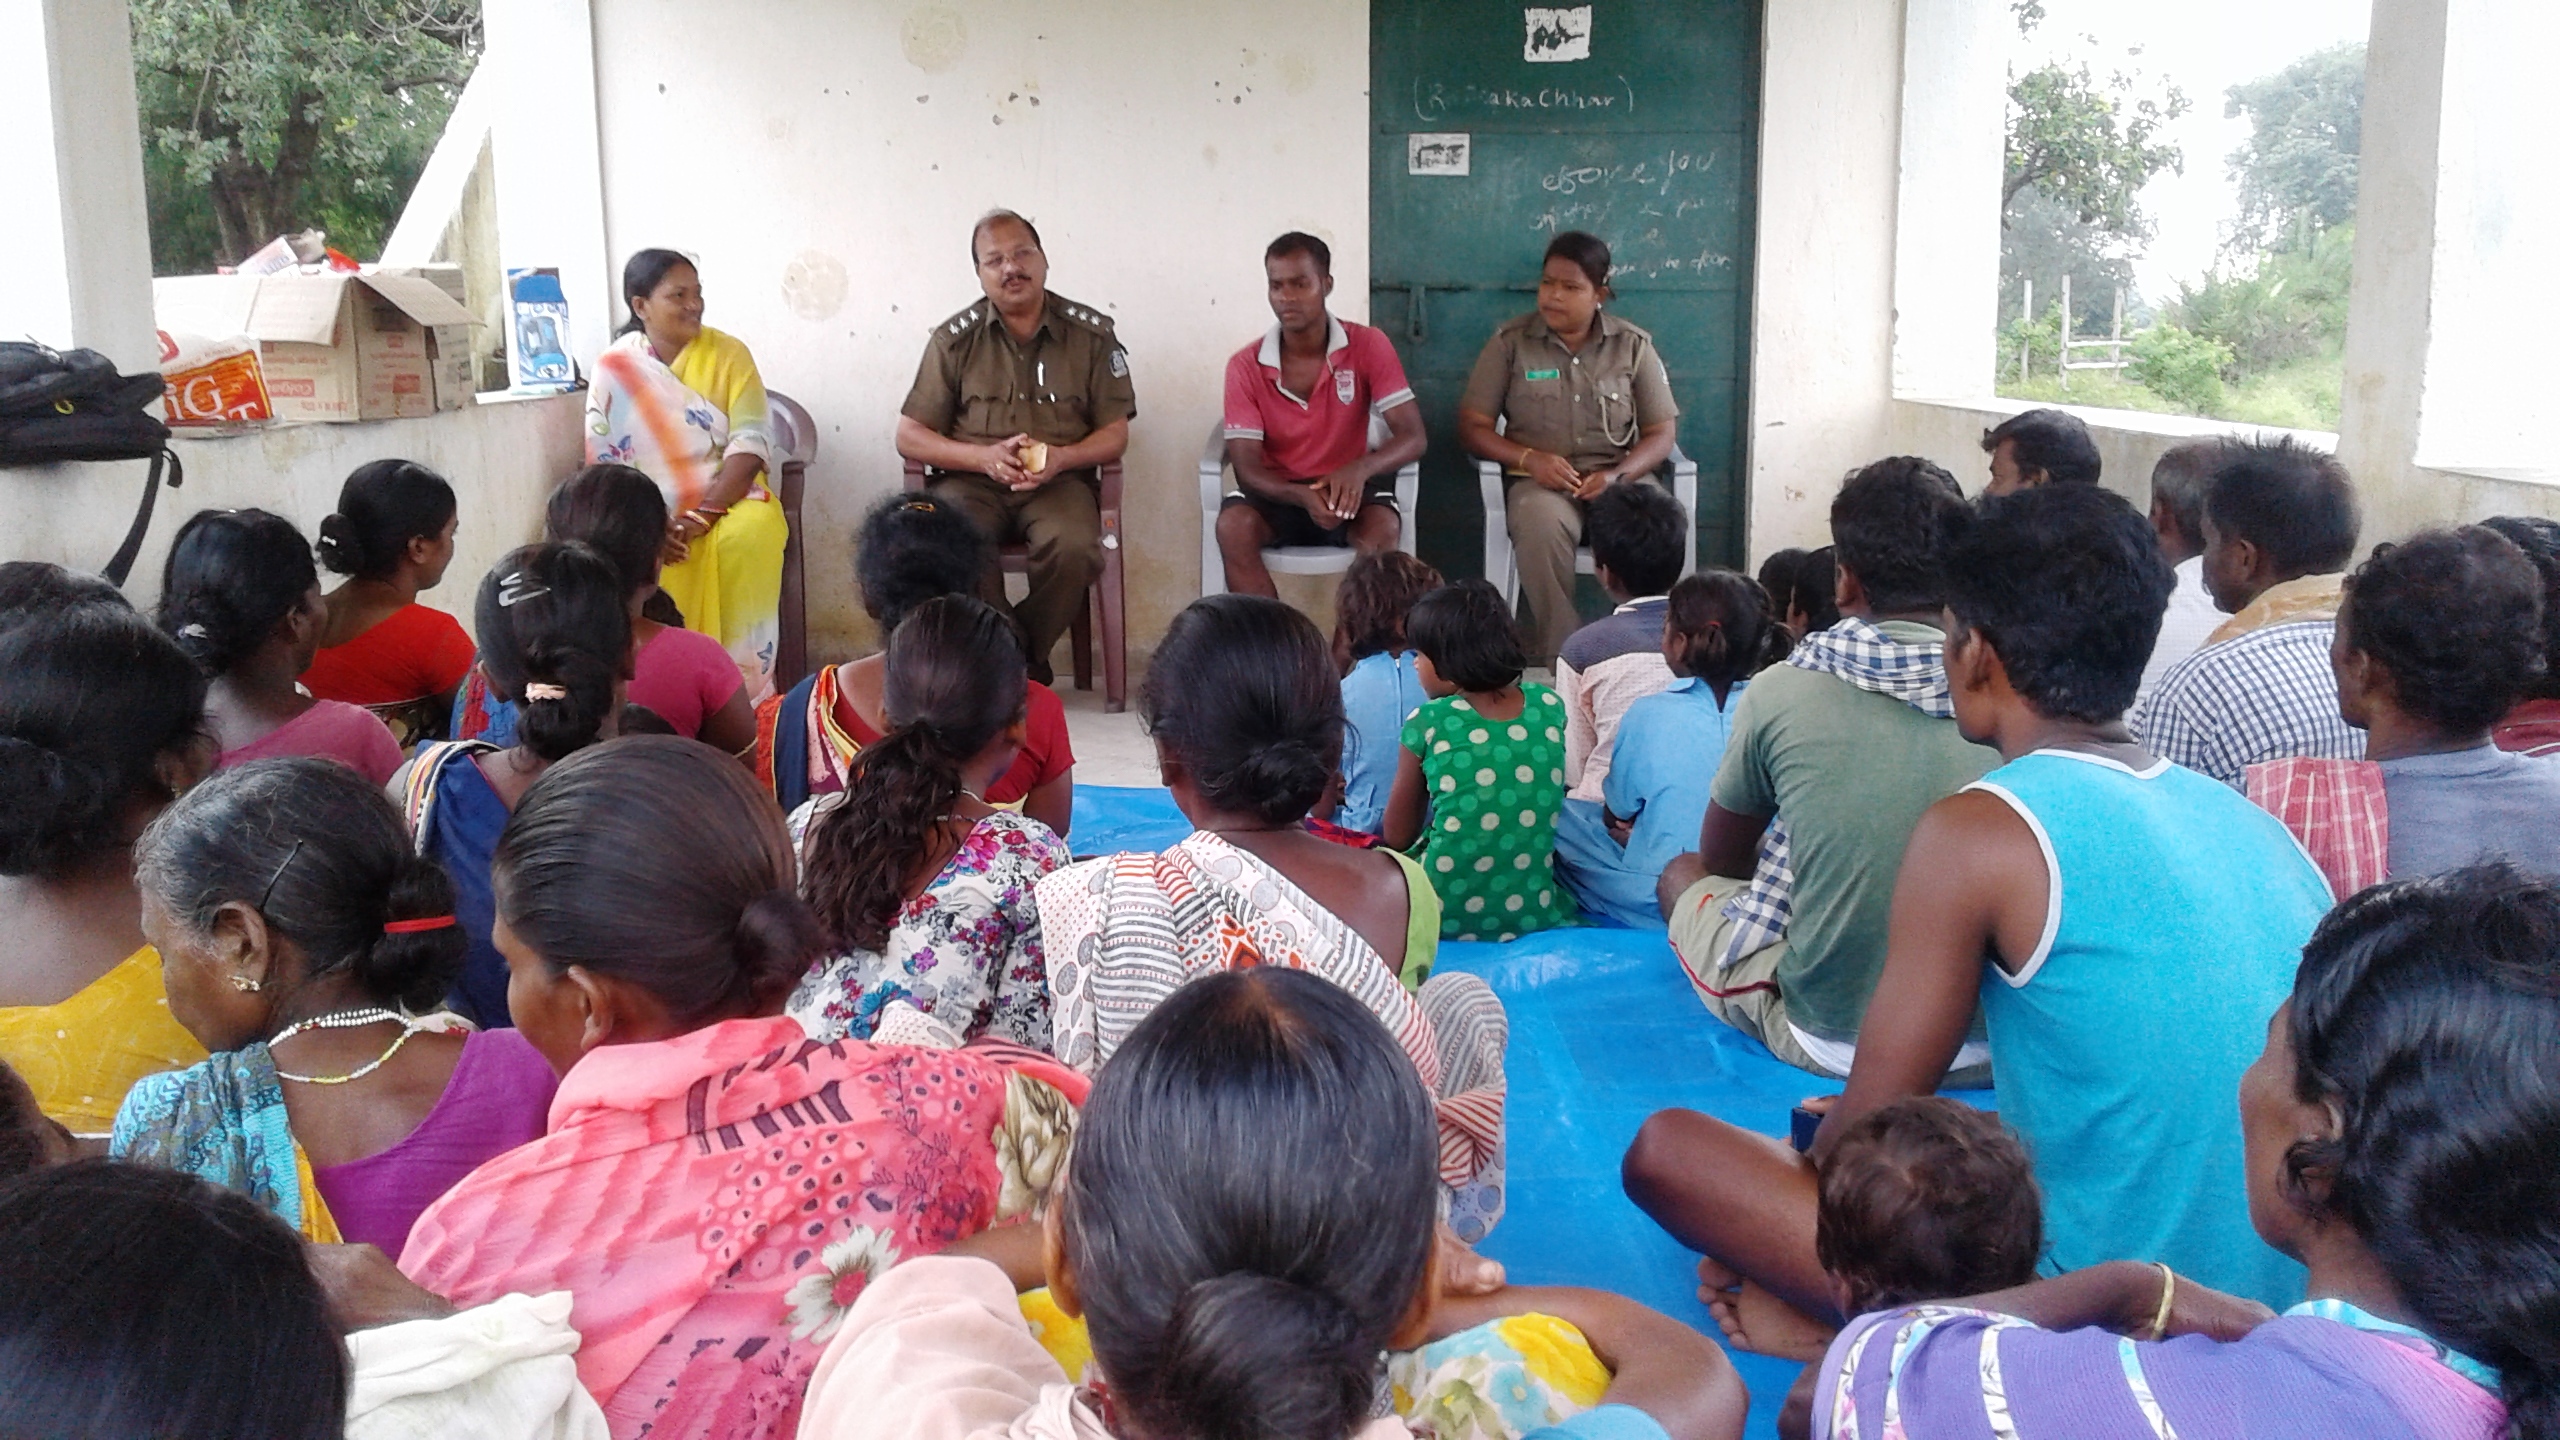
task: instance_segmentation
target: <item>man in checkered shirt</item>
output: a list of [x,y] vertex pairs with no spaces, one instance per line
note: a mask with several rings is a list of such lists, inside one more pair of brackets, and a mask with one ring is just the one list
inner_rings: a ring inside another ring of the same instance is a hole
[[2204,578],[2218,608],[2232,615],[2197,652],[2169,669],[2128,717],[2135,734],[2156,754],[2238,788],[2247,765],[2286,757],[2357,758],[2363,754],[2363,735],[2341,717],[2330,653],[2343,578],[2356,550],[2361,515],[2348,471],[2333,457],[2286,438],[2227,444],[2208,487],[2204,513]]

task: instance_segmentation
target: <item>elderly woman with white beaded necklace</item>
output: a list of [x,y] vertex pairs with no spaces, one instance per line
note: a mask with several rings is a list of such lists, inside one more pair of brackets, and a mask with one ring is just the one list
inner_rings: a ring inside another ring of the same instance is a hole
[[328,760],[260,761],[220,773],[164,812],[135,847],[145,933],[160,949],[172,1015],[213,1054],[205,1063],[136,1086],[118,1116],[112,1149],[120,1157],[182,1169],[250,1194],[315,1240],[372,1243],[397,1256],[418,1213],[483,1160],[542,1134],[554,1081],[547,1063],[513,1031],[479,1032],[440,1005],[463,960],[451,886],[439,864],[416,854],[391,803],[353,771]]

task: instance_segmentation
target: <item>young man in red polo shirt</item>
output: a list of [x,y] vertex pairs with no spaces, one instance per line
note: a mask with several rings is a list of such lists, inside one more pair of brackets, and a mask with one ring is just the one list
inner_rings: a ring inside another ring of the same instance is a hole
[[[1329,246],[1312,235],[1292,231],[1271,242],[1265,257],[1269,302],[1278,322],[1266,336],[1231,356],[1225,375],[1224,438],[1239,489],[1226,496],[1216,524],[1228,591],[1274,597],[1277,592],[1260,552],[1271,545],[1345,545],[1367,553],[1395,547],[1401,532],[1394,473],[1423,454],[1426,434],[1413,393],[1389,341],[1374,328],[1336,320],[1326,306],[1333,289]],[[1389,436],[1375,451],[1368,444],[1372,417],[1383,417]]]

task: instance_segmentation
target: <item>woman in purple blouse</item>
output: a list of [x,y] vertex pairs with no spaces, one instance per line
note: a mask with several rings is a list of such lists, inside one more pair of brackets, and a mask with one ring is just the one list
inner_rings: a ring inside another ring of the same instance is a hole
[[2291,999],[2271,1021],[2266,1049],[2240,1086],[2253,1222],[2264,1239],[2306,1264],[2310,1300],[2282,1315],[2190,1284],[2160,1267],[2124,1259],[1996,1294],[1876,1313],[1856,1320],[1831,1344],[1811,1409],[1781,1428],[1842,1440],[1940,1440],[1944,1437],[2097,1440],[2316,1435],[2375,1440],[2549,1440],[2560,1436],[2560,889],[2497,864],[2372,888],[2340,905],[2307,945]]

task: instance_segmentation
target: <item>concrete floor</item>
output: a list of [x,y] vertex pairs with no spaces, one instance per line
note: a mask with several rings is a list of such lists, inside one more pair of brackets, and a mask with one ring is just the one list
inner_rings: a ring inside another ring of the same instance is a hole
[[1105,714],[1099,675],[1092,691],[1077,691],[1062,665],[1056,688],[1063,701],[1076,760],[1075,779],[1079,785],[1152,787],[1159,783],[1154,747],[1145,734],[1136,710],[1135,697],[1139,674],[1130,675],[1131,707],[1121,714]]

